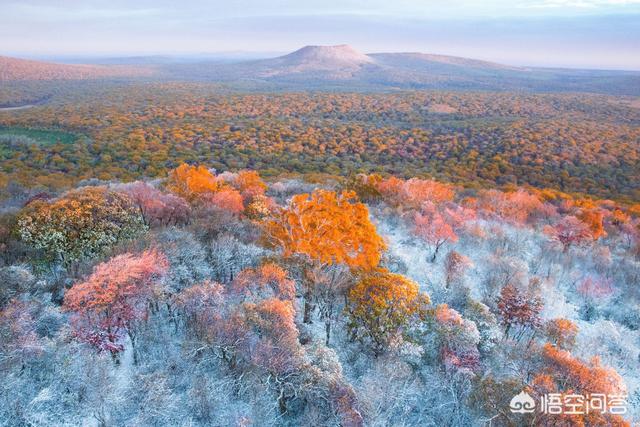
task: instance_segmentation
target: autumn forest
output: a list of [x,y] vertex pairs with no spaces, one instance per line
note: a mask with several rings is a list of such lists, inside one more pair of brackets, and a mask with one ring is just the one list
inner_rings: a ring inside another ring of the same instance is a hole
[[[637,172],[640,168],[639,137],[640,109],[629,100],[602,95],[429,92],[406,92],[387,94],[339,93],[283,93],[230,94],[212,84],[138,84],[109,87],[87,83],[41,105],[0,115],[0,180],[37,183],[46,188],[65,188],[87,178],[132,180],[141,177],[159,177],[182,162],[203,163],[220,170],[251,168],[269,177],[285,173],[326,173],[343,176],[355,173],[381,173],[404,177],[423,176],[476,188],[528,185],[631,202],[640,200]],[[38,87],[7,93],[0,104],[29,104],[52,94],[52,89]],[[25,128],[51,130],[65,133],[22,138],[11,138]]]
[[[640,104],[637,97],[596,91],[459,89],[393,86],[375,90],[311,86],[306,91],[249,81],[240,87],[220,82],[119,76],[130,68],[28,65],[29,79],[0,83],[0,426],[631,426],[640,421]],[[593,396],[607,398],[606,407],[567,411],[575,395],[596,406]],[[373,59],[362,54],[363,69],[377,69]],[[340,61],[351,50],[337,45]]]

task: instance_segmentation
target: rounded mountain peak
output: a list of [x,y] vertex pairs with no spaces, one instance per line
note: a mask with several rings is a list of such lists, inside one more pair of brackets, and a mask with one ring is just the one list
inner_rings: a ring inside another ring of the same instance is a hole
[[373,62],[372,58],[360,52],[348,45],[344,44],[340,45],[326,46],[312,45],[306,46],[286,56],[292,59],[320,61],[331,61],[345,63],[368,63]]

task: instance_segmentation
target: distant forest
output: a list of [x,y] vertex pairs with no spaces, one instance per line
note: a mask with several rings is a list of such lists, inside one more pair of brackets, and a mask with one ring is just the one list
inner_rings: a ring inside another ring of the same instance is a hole
[[14,181],[24,185],[55,189],[67,188],[89,178],[130,181],[143,177],[159,177],[183,162],[207,164],[221,170],[253,169],[268,177],[286,173],[307,174],[322,173],[346,176],[360,172],[409,177],[429,177],[474,188],[530,186],[591,195],[630,203],[640,201],[640,109],[631,98],[581,94],[540,94],[419,91],[369,94],[355,93],[233,93],[219,85],[200,83],[35,82],[31,84],[9,85],[0,94],[0,106],[36,105],[19,110],[0,111],[0,186]]

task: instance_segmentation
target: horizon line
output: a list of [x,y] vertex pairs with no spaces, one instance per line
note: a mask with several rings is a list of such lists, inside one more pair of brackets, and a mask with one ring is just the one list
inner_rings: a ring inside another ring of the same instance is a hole
[[[100,60],[164,57],[175,59],[194,59],[208,56],[223,59],[234,59],[238,62],[263,59],[271,59],[286,55],[308,47],[340,47],[347,46],[353,48],[352,44],[344,43],[338,44],[308,44],[296,49],[287,51],[269,50],[235,50],[188,52],[160,52],[160,51],[96,53],[85,52],[81,53],[40,53],[8,52],[0,51],[0,56],[18,59],[72,65],[71,63],[57,62],[55,60],[81,60],[85,59]],[[585,66],[577,66],[544,64],[534,65],[530,63],[520,63],[516,64],[485,57],[474,57],[435,52],[427,52],[414,50],[408,51],[379,51],[361,52],[366,55],[385,54],[422,54],[457,58],[489,62],[499,65],[524,68],[529,68],[555,70],[573,70],[596,71],[627,72],[640,72],[640,68],[633,68],[615,67],[601,68]],[[224,55],[256,55],[256,58],[229,57],[223,58]],[[73,65],[96,65],[89,63],[74,62]],[[118,64],[98,64],[102,65],[120,65]]]

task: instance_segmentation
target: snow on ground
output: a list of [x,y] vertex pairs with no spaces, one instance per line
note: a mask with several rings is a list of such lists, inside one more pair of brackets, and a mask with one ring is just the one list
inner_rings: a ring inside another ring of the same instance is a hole
[[[541,290],[544,306],[541,316],[544,320],[566,318],[576,323],[579,329],[576,345],[571,354],[584,360],[590,360],[597,355],[602,364],[614,368],[623,378],[627,386],[629,397],[629,414],[632,419],[640,419],[640,330],[631,330],[617,322],[602,317],[588,320],[581,318],[580,307],[584,302],[576,292],[576,283],[594,268],[593,259],[598,256],[592,252],[603,249],[601,247],[575,251],[570,259],[553,258],[545,246],[547,239],[539,230],[479,220],[478,225],[488,231],[486,239],[476,240],[462,236],[458,242],[445,245],[441,250],[435,263],[429,262],[431,251],[414,236],[400,218],[386,216],[376,209],[371,209],[379,232],[387,240],[389,253],[403,264],[407,271],[403,273],[418,283],[423,291],[429,294],[434,304],[446,303],[448,295],[444,292],[445,273],[442,261],[449,250],[455,250],[471,259],[474,265],[467,275],[467,282],[472,298],[482,300],[486,295],[485,280],[497,267],[518,270],[522,276],[513,275],[513,280],[529,280],[533,277],[541,278]],[[503,258],[508,260],[506,266],[494,264],[496,252],[501,253]],[[604,309],[613,302],[609,299],[604,298],[597,302]],[[629,310],[628,306],[619,309]]]

